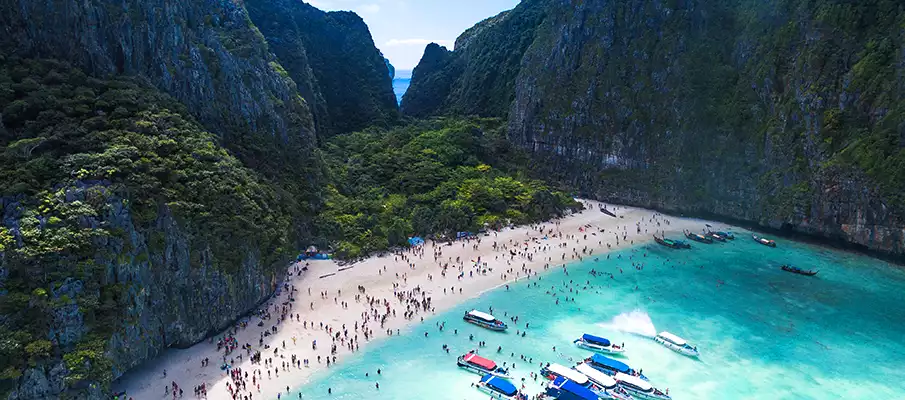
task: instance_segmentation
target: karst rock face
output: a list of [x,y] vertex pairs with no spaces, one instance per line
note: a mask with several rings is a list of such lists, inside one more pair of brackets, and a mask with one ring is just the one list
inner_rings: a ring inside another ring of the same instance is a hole
[[[0,399],[109,398],[110,382],[169,347],[189,346],[229,326],[270,297],[279,286],[294,250],[306,246],[311,218],[321,202],[322,167],[315,151],[319,137],[397,121],[398,111],[388,68],[361,18],[350,12],[325,13],[299,1],[231,0],[0,1],[0,159],[4,174],[41,171],[39,175],[0,180],[0,336],[17,345],[0,349]],[[115,165],[101,171],[92,168],[117,161],[122,171],[135,168],[146,182],[121,174]],[[28,316],[44,328],[28,330],[16,325]],[[11,303],[33,315],[7,312]],[[135,193],[152,193],[152,197],[136,198]],[[127,136],[135,142],[112,143]],[[224,215],[214,215],[217,209],[231,210]]]
[[434,45],[428,46],[403,103],[403,113],[413,115],[478,114],[508,118],[508,139],[535,154],[543,174],[577,186],[584,196],[804,233],[902,258],[905,253],[905,107],[905,35],[902,28],[905,14],[899,3],[880,0],[857,3],[830,1],[804,4],[791,0],[709,2],[705,1],[605,1],[525,0],[513,10],[480,23],[460,37],[453,52]]

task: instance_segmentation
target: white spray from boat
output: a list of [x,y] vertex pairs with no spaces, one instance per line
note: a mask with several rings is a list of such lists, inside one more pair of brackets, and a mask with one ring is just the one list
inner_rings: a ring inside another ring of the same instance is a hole
[[657,331],[649,315],[645,312],[641,310],[636,310],[626,313],[622,313],[613,318],[609,323],[600,324],[606,328],[649,338],[653,338],[657,335]]

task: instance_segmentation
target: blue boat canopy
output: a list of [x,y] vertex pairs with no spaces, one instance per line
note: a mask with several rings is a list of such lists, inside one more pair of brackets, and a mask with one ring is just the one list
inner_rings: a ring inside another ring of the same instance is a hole
[[608,369],[613,370],[624,373],[629,374],[633,370],[626,364],[621,362],[598,354],[593,354],[590,361],[594,364],[599,365]]
[[593,391],[574,382],[562,377],[558,377],[554,379],[553,385],[563,391],[571,393],[575,398],[587,400],[597,400],[600,398]]
[[603,346],[610,346],[611,342],[608,339],[588,334],[583,334],[582,339],[587,342],[590,342],[602,345]]
[[487,374],[482,377],[481,382],[484,383],[496,391],[501,393],[507,396],[514,396],[517,392],[517,388],[511,383],[505,379],[488,374]]

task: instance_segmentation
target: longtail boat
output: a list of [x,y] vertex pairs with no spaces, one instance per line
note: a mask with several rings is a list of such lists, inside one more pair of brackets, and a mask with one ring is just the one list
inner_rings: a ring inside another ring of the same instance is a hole
[[803,270],[797,267],[795,267],[787,265],[782,265],[781,268],[782,270],[793,273],[808,276],[812,276],[816,275],[819,271],[813,270]]
[[664,246],[675,249],[690,249],[691,245],[685,242],[671,239],[658,237],[654,234],[654,238],[657,243]]
[[755,234],[756,235],[752,235],[752,238],[757,242],[763,245],[770,247],[776,247],[776,245],[775,241],[761,237],[760,237]]

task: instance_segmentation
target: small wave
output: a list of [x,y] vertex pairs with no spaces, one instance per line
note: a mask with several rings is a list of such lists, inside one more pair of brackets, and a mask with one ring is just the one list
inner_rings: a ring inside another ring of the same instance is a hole
[[657,333],[656,329],[650,317],[646,312],[639,310],[635,310],[627,313],[622,313],[613,318],[610,322],[601,324],[603,327],[650,338],[656,337]]

